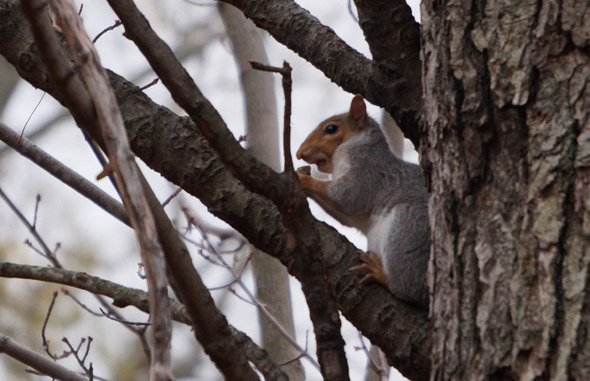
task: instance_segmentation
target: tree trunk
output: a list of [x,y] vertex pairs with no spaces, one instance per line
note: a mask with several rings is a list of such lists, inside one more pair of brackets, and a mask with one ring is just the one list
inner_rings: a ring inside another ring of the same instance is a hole
[[433,235],[433,247],[430,278],[432,290],[433,347],[432,380],[519,379],[587,379],[590,372],[590,294],[587,271],[590,258],[590,123],[588,117],[590,106],[590,59],[589,54],[590,26],[587,22],[590,6],[584,1],[505,1],[491,2],[464,0],[445,2],[429,0],[422,2],[423,78],[428,135],[421,147],[423,167],[428,169],[432,191],[430,219]]

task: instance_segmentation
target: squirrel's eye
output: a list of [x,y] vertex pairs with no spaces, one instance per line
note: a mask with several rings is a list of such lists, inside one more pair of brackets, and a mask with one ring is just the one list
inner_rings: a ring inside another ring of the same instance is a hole
[[337,132],[338,128],[338,126],[334,124],[331,124],[327,126],[324,131],[328,134],[333,134]]

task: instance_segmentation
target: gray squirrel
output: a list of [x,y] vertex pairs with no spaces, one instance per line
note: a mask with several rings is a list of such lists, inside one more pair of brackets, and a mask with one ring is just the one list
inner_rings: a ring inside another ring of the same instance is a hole
[[368,116],[363,98],[357,94],[352,100],[349,112],[331,117],[323,121],[305,140],[297,152],[297,158],[316,165],[321,172],[332,173],[332,181],[322,181],[311,177],[309,167],[303,167],[298,170],[299,181],[304,191],[328,213],[344,225],[358,228],[367,238],[369,251],[361,256],[363,264],[352,269],[367,272],[362,282],[370,280],[383,284],[398,298],[415,304],[424,309],[428,309],[429,297],[427,282],[427,272],[430,248],[430,233],[428,217],[428,194],[419,166],[402,161],[393,155],[377,122]]

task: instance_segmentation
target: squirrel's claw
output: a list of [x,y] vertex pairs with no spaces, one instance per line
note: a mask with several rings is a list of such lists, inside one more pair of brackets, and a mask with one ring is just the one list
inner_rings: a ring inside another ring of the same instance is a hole
[[360,254],[360,258],[363,263],[359,265],[354,266],[350,268],[350,271],[355,272],[366,273],[364,277],[361,279],[360,283],[364,284],[371,281],[376,282],[388,287],[388,278],[384,270],[382,262],[380,257],[376,254],[372,252],[363,252]]

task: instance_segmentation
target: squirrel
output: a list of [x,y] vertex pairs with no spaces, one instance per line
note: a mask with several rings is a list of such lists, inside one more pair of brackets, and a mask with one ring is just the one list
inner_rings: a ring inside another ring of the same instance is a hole
[[332,181],[323,181],[311,177],[309,166],[298,168],[297,173],[300,184],[307,195],[317,202],[325,211],[341,223],[359,229],[368,239],[368,252],[361,254],[362,264],[351,269],[367,273],[361,282],[375,281],[384,285],[397,297],[416,305],[423,309],[428,309],[429,297],[427,282],[427,272],[430,249],[430,231],[428,217],[428,192],[418,166],[399,159],[391,151],[377,122],[367,115],[365,102],[359,94],[352,99],[349,112],[333,116],[321,122],[302,144],[296,154],[297,158],[316,165],[319,171],[332,174]]

